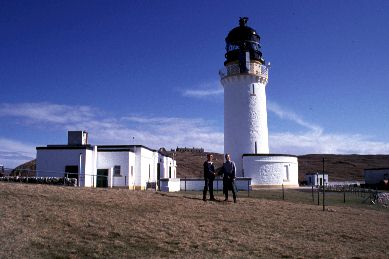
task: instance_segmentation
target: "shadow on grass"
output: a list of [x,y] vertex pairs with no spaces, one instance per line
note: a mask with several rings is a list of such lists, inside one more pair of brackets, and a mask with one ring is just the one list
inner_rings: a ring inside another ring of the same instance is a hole
[[[181,198],[193,200],[196,200],[204,202],[202,198],[194,196],[181,195],[167,194],[169,193],[156,192],[156,194],[159,194],[161,196],[171,198]],[[214,200],[207,199],[206,201],[209,202],[223,202],[223,200],[216,199]]]

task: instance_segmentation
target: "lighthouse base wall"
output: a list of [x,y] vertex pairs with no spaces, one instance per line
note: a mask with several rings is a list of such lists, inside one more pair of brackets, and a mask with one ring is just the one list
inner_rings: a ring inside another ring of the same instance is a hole
[[252,179],[251,184],[254,189],[260,187],[280,187],[283,185],[286,187],[298,187],[298,160],[297,156],[290,155],[272,154],[243,154],[243,167],[244,177],[248,177]]

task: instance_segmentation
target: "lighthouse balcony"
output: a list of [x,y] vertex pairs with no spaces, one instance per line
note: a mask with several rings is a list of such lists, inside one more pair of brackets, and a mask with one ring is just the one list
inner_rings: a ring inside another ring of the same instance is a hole
[[240,74],[245,75],[243,74],[255,75],[264,79],[267,81],[268,77],[268,67],[264,65],[257,63],[251,62],[246,64],[245,71],[242,71],[242,69],[239,63],[235,63],[227,65],[219,71],[220,78],[222,79],[229,76],[240,75]]

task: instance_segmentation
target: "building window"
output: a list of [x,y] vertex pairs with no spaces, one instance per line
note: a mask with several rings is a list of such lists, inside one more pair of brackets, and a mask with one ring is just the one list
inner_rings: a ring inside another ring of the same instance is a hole
[[121,175],[121,169],[120,165],[115,165],[114,167],[114,171],[113,176],[116,177],[120,177]]
[[169,166],[169,178],[171,178],[171,166]]

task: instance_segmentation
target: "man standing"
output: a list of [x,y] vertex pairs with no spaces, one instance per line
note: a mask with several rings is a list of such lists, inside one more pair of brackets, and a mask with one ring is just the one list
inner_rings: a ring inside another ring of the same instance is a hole
[[223,165],[222,171],[223,177],[223,192],[225,196],[225,201],[228,201],[228,191],[230,190],[232,191],[234,203],[236,203],[235,183],[236,171],[235,163],[231,160],[230,154],[226,154],[225,157],[226,161]]
[[205,161],[203,165],[204,171],[204,179],[205,183],[203,193],[203,200],[206,201],[206,196],[208,188],[209,190],[210,195],[210,199],[211,201],[215,201],[215,199],[213,193],[213,182],[215,178],[215,168],[212,161],[213,157],[213,155],[211,154],[207,154],[207,161]]

